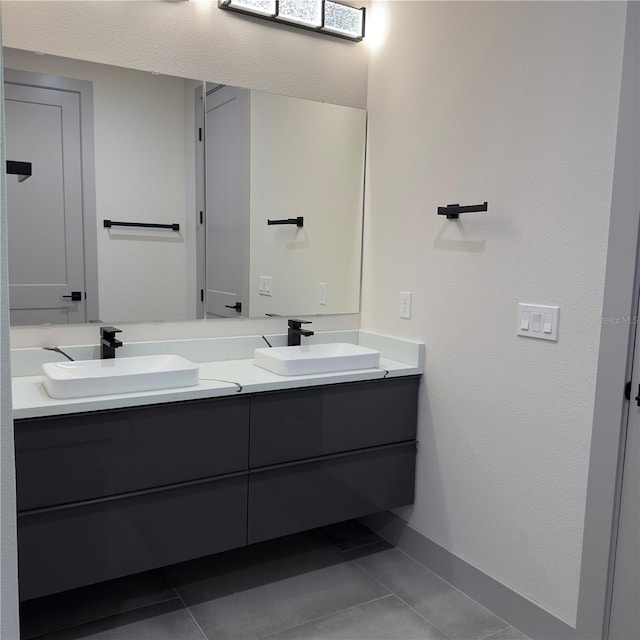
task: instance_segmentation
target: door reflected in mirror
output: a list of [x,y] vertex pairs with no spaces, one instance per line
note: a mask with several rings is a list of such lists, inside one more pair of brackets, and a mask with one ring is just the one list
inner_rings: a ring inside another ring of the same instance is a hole
[[[357,313],[359,308],[366,112],[355,109],[81,61],[4,48],[7,159],[32,162],[33,175],[22,183],[8,175],[10,308],[12,325],[193,320],[202,318]],[[161,224],[170,228],[104,225],[104,221]],[[267,225],[267,220],[282,220],[304,218],[304,224]]]

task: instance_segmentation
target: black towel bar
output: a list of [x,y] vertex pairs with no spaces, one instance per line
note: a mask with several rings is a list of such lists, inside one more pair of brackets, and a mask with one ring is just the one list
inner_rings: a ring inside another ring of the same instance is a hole
[[108,220],[103,221],[105,228],[110,228],[114,226],[131,227],[153,228],[170,229],[174,231],[179,231],[181,226],[177,223],[167,224],[150,223],[128,222],[123,222]]

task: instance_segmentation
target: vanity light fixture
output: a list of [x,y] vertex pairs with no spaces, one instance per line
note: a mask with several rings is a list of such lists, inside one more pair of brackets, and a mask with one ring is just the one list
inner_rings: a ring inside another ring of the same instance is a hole
[[365,8],[358,8],[330,0],[219,0],[219,8],[239,12],[275,22],[280,22],[334,36],[357,41],[362,40],[364,36],[365,16]]

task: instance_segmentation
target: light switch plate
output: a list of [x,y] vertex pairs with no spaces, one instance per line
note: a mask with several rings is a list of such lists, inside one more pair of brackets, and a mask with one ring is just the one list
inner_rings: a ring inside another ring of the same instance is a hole
[[319,304],[322,305],[327,305],[327,301],[328,289],[327,283],[323,282],[319,282]]
[[259,295],[270,296],[272,295],[271,290],[272,282],[272,278],[269,276],[259,276]]
[[560,306],[538,305],[518,303],[517,330],[517,335],[546,340],[554,341],[558,341],[559,317]]

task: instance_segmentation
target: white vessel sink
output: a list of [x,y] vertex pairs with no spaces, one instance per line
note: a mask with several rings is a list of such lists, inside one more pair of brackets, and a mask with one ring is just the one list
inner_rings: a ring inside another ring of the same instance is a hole
[[175,355],[152,355],[150,356],[128,357],[109,359],[46,363],[42,365],[44,387],[52,398],[71,398],[191,386],[199,384],[199,367],[185,358]]
[[344,371],[350,370],[376,368],[379,364],[379,352],[372,349],[348,343],[328,343],[326,344],[312,344],[297,346],[266,348],[257,348],[254,353],[255,364],[274,373],[281,375],[303,375]]

